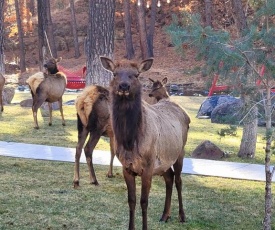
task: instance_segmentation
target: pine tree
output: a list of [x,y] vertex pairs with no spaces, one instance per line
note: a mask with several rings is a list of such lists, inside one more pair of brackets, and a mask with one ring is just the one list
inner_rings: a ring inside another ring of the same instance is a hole
[[[272,106],[271,97],[271,89],[274,83],[275,73],[275,26],[274,22],[275,8],[275,1],[266,1],[266,4],[261,7],[255,14],[253,20],[249,22],[248,31],[243,32],[242,37],[232,40],[228,31],[216,30],[210,27],[203,27],[199,15],[184,13],[181,19],[173,17],[173,23],[166,28],[171,37],[171,39],[177,50],[184,55],[186,49],[191,48],[197,51],[196,59],[206,61],[203,70],[209,75],[218,74],[225,79],[229,79],[234,86],[238,85],[238,89],[241,95],[250,95],[252,99],[256,92],[262,92],[263,97],[262,100],[265,108],[266,126],[266,160],[265,164],[266,172],[265,216],[263,221],[264,229],[271,229],[271,211],[272,203],[271,182],[275,169],[270,167],[271,149],[271,145],[273,134],[271,123]],[[261,86],[256,84],[257,80],[262,82]],[[247,112],[244,116],[250,116]],[[254,102],[254,107],[258,104]],[[259,69],[266,71],[262,72]]]

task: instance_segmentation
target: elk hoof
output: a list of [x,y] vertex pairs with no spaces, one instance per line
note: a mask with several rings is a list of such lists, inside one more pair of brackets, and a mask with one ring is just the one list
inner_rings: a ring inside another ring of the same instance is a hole
[[179,217],[179,221],[182,223],[186,222],[186,218],[184,213],[182,214],[180,214]]
[[49,126],[52,126],[52,123],[49,123]]
[[93,182],[91,182],[92,185],[99,186],[99,184],[97,180]]
[[111,178],[115,177],[114,176],[113,174],[108,173],[107,172],[106,177]]
[[160,220],[160,222],[168,222],[169,219],[171,219],[171,216],[165,215],[163,215]]
[[79,185],[79,181],[74,181],[73,184],[75,189],[81,187]]
[[62,123],[63,126],[66,126],[65,123]]
[[40,128],[37,126],[35,127],[33,128],[37,130]]

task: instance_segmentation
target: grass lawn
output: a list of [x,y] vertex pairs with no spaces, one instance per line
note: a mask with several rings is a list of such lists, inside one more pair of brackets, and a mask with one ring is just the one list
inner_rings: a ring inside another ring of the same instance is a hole
[[[4,112],[0,117],[1,128],[0,137],[0,141],[9,141],[57,146],[70,147],[75,148],[77,141],[76,116],[75,105],[64,105],[64,113],[66,124],[65,128],[61,124],[61,118],[59,110],[53,112],[53,124],[50,128],[48,125],[48,118],[43,118],[39,109],[38,114],[38,121],[40,128],[39,130],[32,129],[34,125],[31,108],[22,108],[18,103],[24,99],[31,98],[30,93],[16,93],[11,105],[5,106]],[[191,121],[187,144],[186,147],[186,156],[189,157],[194,149],[204,140],[208,140],[214,143],[224,151],[229,154],[229,158],[225,158],[222,160],[231,161],[246,162],[264,164],[265,153],[264,150],[265,142],[263,138],[265,130],[261,127],[258,128],[258,135],[256,156],[255,159],[240,159],[237,155],[241,140],[242,133],[242,129],[240,126],[237,131],[237,136],[228,136],[222,137],[217,133],[223,128],[229,127],[227,125],[215,124],[211,123],[210,119],[199,119],[195,117],[205,97],[198,97],[176,96],[170,98],[185,108],[191,117]],[[109,140],[103,137],[95,148],[103,150],[109,150]],[[66,93],[63,99],[64,102],[75,99],[78,94],[74,93]],[[275,163],[275,160],[272,159],[272,163]]]
[[[96,165],[95,169],[100,185],[96,187],[89,184],[86,164],[81,164],[81,187],[74,190],[72,185],[73,171],[73,163],[56,162],[5,157],[0,156],[0,181],[1,185],[0,200],[0,229],[24,230],[35,229],[49,229],[53,230],[68,229],[96,229],[100,230],[113,229],[128,229],[128,215],[127,192],[120,166],[114,169],[115,177],[111,179],[105,177],[108,167]],[[262,221],[264,214],[264,183],[260,182],[229,179],[188,175],[183,175],[183,196],[187,222],[183,224],[179,223],[177,218],[178,212],[177,196],[175,188],[172,199],[172,219],[163,224],[158,221],[162,213],[164,205],[165,187],[163,179],[159,177],[154,177],[149,199],[148,218],[148,228],[156,230],[199,229],[235,230],[246,229],[252,230],[262,229]],[[140,187],[140,179],[137,177],[137,185],[136,229],[141,229],[141,211],[139,203]],[[275,227],[275,223],[273,223],[273,230]]]
[[[94,229],[128,229],[128,214],[127,191],[120,167],[114,169],[115,178],[110,179],[105,177],[108,167],[96,165],[95,169],[100,186],[89,185],[89,178],[86,164],[81,164],[81,187],[73,190],[73,163],[56,162],[14,158],[0,156],[0,230],[12,229],[17,230],[42,229],[52,230],[69,229],[75,230]],[[197,230],[214,229],[221,230],[262,229],[262,221],[264,214],[264,182],[260,182],[188,175],[182,175],[184,204],[187,220],[183,225],[179,223],[177,217],[178,210],[176,190],[174,189],[172,200],[172,219],[165,223],[158,222],[163,210],[165,191],[165,186],[162,177],[154,177],[149,199],[148,220],[148,229],[168,230],[187,229]],[[23,108],[17,103],[26,98],[30,98],[29,94],[17,93],[12,104],[5,106],[5,111],[0,117],[1,128],[0,140],[58,146],[75,147],[77,139],[75,107],[71,105],[64,105],[66,127],[62,127],[59,111],[54,111],[53,126],[48,127],[48,121],[43,119],[39,113],[39,119],[40,130],[33,129],[33,120],[31,108]],[[229,153],[230,157],[223,160],[234,161],[243,161],[264,164],[264,153],[263,128],[259,128],[256,158],[243,160],[239,159],[236,155],[240,142],[242,129],[238,128],[238,135],[221,138],[217,132],[226,125],[212,124],[210,120],[198,119],[195,116],[204,97],[172,97],[172,99],[179,103],[187,110],[191,117],[191,123],[188,141],[186,148],[188,157],[196,146],[204,140],[210,140]],[[136,229],[141,229],[141,211],[139,203],[140,187],[140,179],[137,177],[138,189],[137,187]],[[98,149],[109,150],[108,140],[102,138],[97,147]],[[64,102],[77,98],[75,94],[65,94]],[[274,222],[271,229],[275,229]]]

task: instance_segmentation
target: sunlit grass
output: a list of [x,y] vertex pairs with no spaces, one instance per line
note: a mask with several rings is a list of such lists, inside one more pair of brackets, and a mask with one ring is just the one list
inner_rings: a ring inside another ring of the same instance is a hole
[[[31,98],[30,93],[16,93],[11,105],[5,106],[4,112],[0,117],[1,130],[0,135],[0,140],[18,142],[39,144],[46,145],[61,146],[75,148],[77,141],[76,112],[74,105],[65,105],[63,106],[65,117],[66,125],[64,128],[61,124],[61,119],[59,110],[53,112],[53,124],[50,128],[48,125],[48,118],[43,118],[39,110],[38,114],[39,130],[32,129],[34,125],[31,108],[22,108],[18,103],[24,99]],[[223,159],[227,161],[233,161],[257,163],[263,164],[265,155],[264,151],[265,141],[263,140],[264,132],[264,128],[260,127],[258,129],[258,134],[256,155],[255,159],[240,159],[237,155],[241,141],[242,131],[242,127],[238,128],[236,136],[228,136],[222,137],[217,133],[223,128],[229,127],[225,125],[211,123],[210,119],[200,119],[196,118],[197,113],[205,97],[180,97],[176,96],[171,98],[172,100],[178,103],[185,108],[191,118],[191,122],[188,137],[188,141],[186,147],[186,156],[190,157],[193,150],[203,141],[208,140],[212,142],[222,149],[225,152],[229,154],[230,157]],[[95,149],[110,150],[108,138],[101,138]],[[73,100],[77,97],[78,93],[66,93],[63,98],[63,102]],[[271,160],[275,163],[275,160]]]

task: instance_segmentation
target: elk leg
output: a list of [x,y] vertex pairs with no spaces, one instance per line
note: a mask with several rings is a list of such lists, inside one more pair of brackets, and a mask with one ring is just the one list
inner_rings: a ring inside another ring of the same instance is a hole
[[82,149],[88,135],[89,131],[85,128],[80,132],[78,134],[78,142],[76,148],[75,160],[74,173],[74,181],[73,179],[74,188],[80,187],[79,186],[79,182],[80,178],[79,173],[80,175],[79,171],[80,157],[81,157]]
[[144,170],[141,176],[141,194],[140,203],[142,211],[143,227],[142,229],[145,230],[147,230],[147,216],[148,200],[150,189],[151,188],[152,176],[153,172],[150,170]]
[[48,102],[49,112],[49,126],[53,125],[52,124],[52,103]]
[[125,167],[123,167],[123,173],[125,181],[127,186],[128,194],[129,215],[129,230],[134,230],[135,228],[135,215],[136,197],[136,191],[135,176],[127,171]]
[[112,176],[113,178],[113,161],[115,156],[114,145],[114,138],[112,137],[110,137],[110,142],[111,156],[109,170],[107,174],[107,177],[111,178]]
[[84,150],[86,157],[86,161],[89,169],[90,179],[91,184],[98,185],[99,185],[98,181],[97,181],[93,165],[93,162],[92,157],[93,151],[100,138],[101,135],[97,133],[90,133],[90,136],[88,141],[84,149]]
[[163,214],[160,220],[161,221],[165,221],[166,223],[171,216],[171,199],[173,186],[174,180],[174,173],[172,169],[170,167],[163,175],[165,181],[166,189],[166,193],[165,204]]
[[36,97],[36,94],[35,97],[33,99],[33,104],[32,108],[34,121],[34,127],[35,129],[39,129],[37,118],[37,113],[38,107],[39,109],[45,100],[44,99],[40,99]]
[[174,167],[175,179],[175,183],[178,195],[179,209],[179,218],[180,222],[185,222],[186,220],[186,219],[183,207],[182,192],[182,180],[181,176],[183,164],[183,156],[181,157],[179,157],[173,166]]
[[62,121],[62,125],[65,126],[65,122],[63,113],[62,100],[62,96],[58,101],[61,115]]

